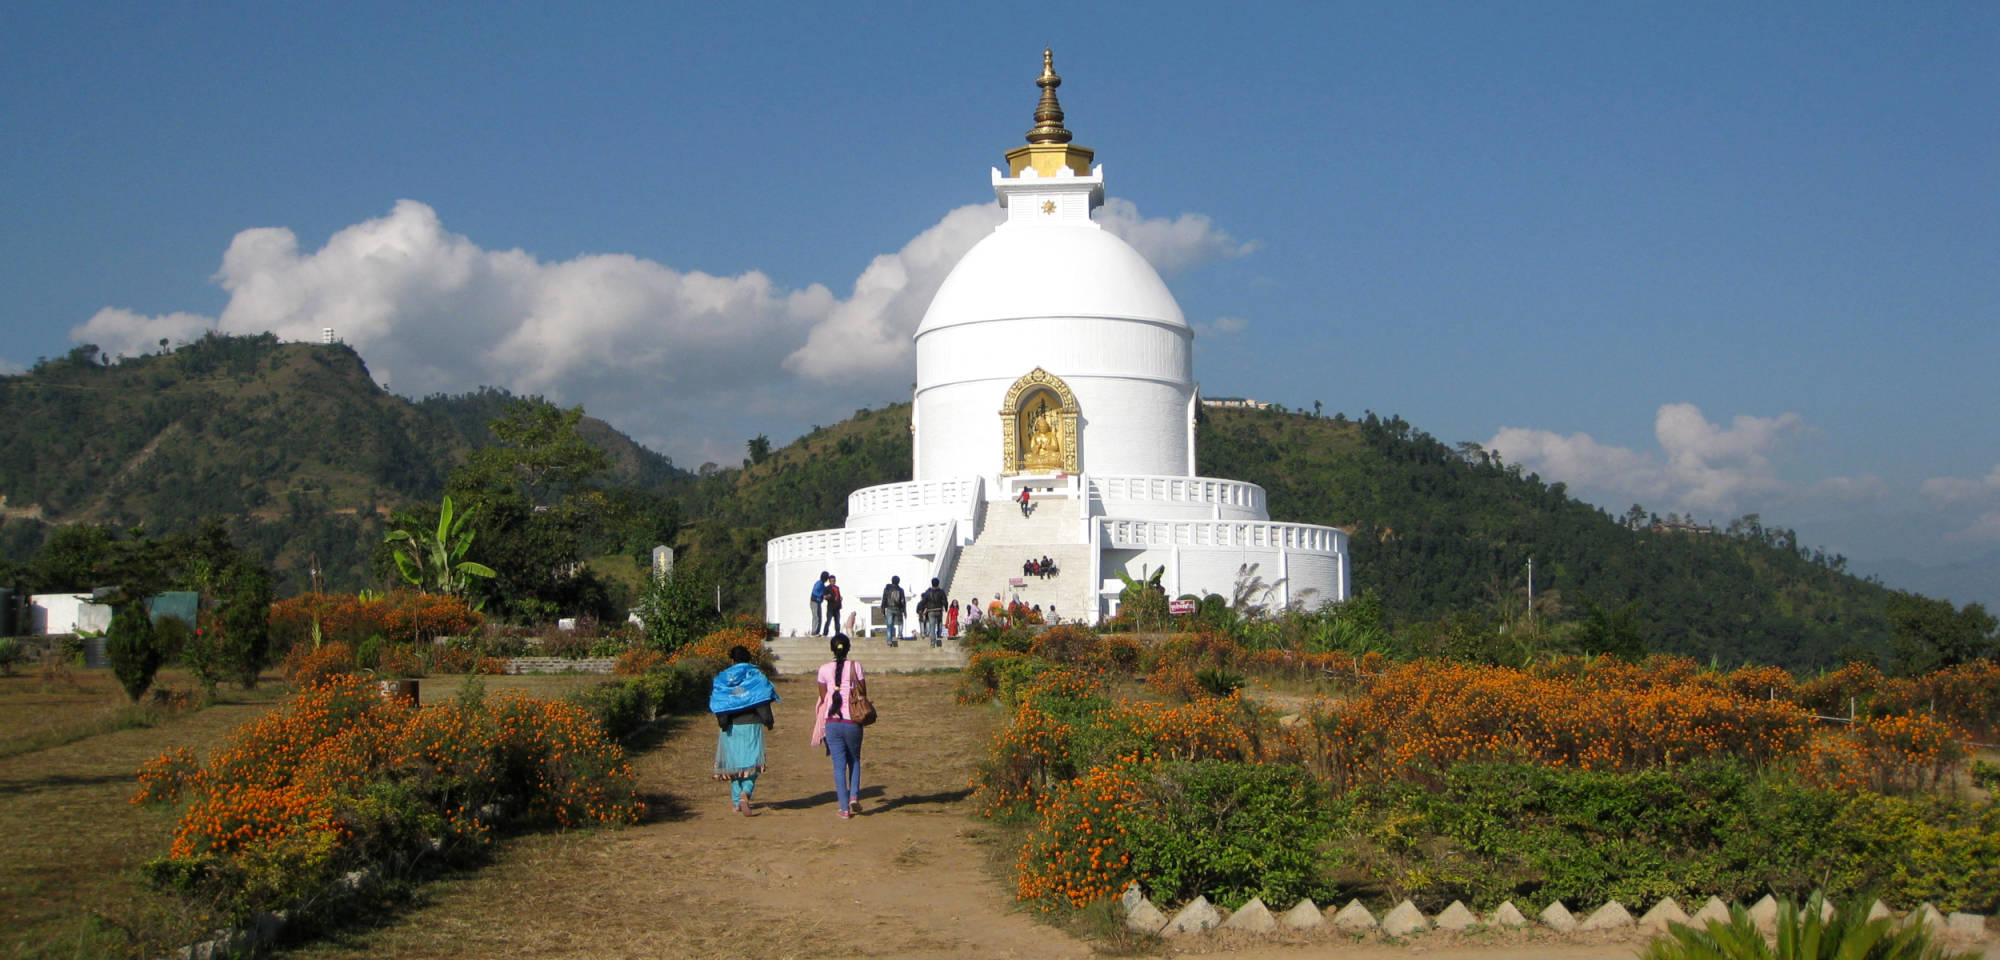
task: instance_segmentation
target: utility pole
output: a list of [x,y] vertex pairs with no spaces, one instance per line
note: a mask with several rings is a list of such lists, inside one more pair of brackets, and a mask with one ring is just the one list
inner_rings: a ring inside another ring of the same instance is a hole
[[1534,615],[1534,558],[1530,556],[1527,562],[1527,610],[1529,621],[1532,626]]

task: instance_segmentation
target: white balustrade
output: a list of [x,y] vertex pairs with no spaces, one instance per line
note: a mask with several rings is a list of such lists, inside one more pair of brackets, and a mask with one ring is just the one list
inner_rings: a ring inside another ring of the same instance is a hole
[[1113,476],[1090,476],[1091,496],[1104,501],[1180,503],[1239,508],[1254,511],[1265,510],[1265,491],[1258,485],[1246,482],[1212,478],[1176,476]]
[[862,517],[920,510],[961,512],[976,494],[981,478],[971,477],[918,482],[914,481],[873,486],[854,491],[848,498],[848,516],[850,521]]
[[1338,529],[1316,525],[1273,522],[1215,520],[1144,520],[1100,519],[1104,546],[1120,549],[1146,549],[1170,547],[1228,549],[1274,548],[1307,553],[1335,554],[1344,550],[1346,534]]
[[948,521],[904,526],[841,528],[806,532],[772,539],[767,548],[768,560],[775,562],[811,559],[830,556],[921,555],[934,553],[953,524]]

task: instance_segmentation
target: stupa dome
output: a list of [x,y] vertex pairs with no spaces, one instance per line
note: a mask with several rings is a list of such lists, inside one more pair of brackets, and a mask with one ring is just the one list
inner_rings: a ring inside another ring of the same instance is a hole
[[1146,259],[1122,239],[1091,224],[1049,226],[1006,223],[973,247],[944,281],[917,329],[916,337],[949,326],[1033,317],[1089,317],[1143,321],[1184,330],[1189,326],[1169,289]]

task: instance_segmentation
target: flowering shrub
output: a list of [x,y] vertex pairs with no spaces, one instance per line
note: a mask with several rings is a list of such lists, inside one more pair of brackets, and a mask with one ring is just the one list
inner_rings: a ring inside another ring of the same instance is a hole
[[[1032,640],[1033,654],[998,648],[976,652],[961,679],[960,702],[997,700],[1014,708],[973,781],[983,814],[1028,825],[1016,862],[1016,895],[1043,910],[1073,909],[1113,895],[1136,878],[1155,899],[1179,901],[1200,893],[1229,905],[1255,895],[1282,900],[1335,892],[1323,870],[1344,863],[1434,910],[1456,898],[1487,907],[1509,898],[1643,901],[1716,892],[1739,897],[1822,886],[1848,896],[1872,890],[1981,910],[2000,893],[2000,805],[1964,803],[1939,794],[1967,755],[1957,717],[1995,717],[2000,667],[1976,663],[1902,681],[1858,665],[1801,683],[1773,668],[1708,671],[1687,658],[1655,655],[1637,663],[1601,657],[1557,657],[1522,669],[1437,660],[1395,665],[1378,654],[1243,651],[1218,634],[1181,634],[1161,643],[1150,659],[1149,688],[1186,704],[1110,700],[1097,671],[1102,643],[1068,635]],[[1284,724],[1238,695],[1200,697],[1189,684],[1208,670],[1340,682],[1344,699],[1314,701]],[[1843,714],[1852,695],[1862,720],[1848,727],[1814,727],[1813,711]],[[1262,818],[1230,819],[1248,804],[1266,812]]]
[[287,656],[281,666],[281,672],[287,682],[300,689],[316,687],[354,672],[356,668],[354,653],[346,644],[328,643],[315,650],[309,647],[296,647]]
[[668,656],[650,647],[633,647],[618,656],[614,664],[614,673],[621,675],[641,675],[666,666],[669,661]]
[[736,624],[712,632],[675,650],[669,659],[670,664],[696,660],[712,660],[722,664],[728,663],[728,651],[732,646],[744,645],[751,653],[752,661],[768,669],[774,664],[765,646],[769,633],[762,625],[752,626]]
[[409,644],[392,644],[384,647],[379,655],[376,669],[379,674],[389,677],[422,677],[426,673],[423,654],[416,646]]
[[1233,671],[1241,667],[1247,654],[1223,633],[1207,631],[1201,633],[1173,635],[1155,649],[1147,668],[1146,684],[1148,688],[1167,696],[1191,701],[1214,692],[1198,679],[1202,671]]
[[1630,769],[1681,763],[1700,757],[1731,755],[1759,763],[1796,754],[1807,741],[1808,718],[1791,703],[1747,699],[1703,683],[1624,685],[1608,672],[1545,675],[1509,668],[1424,660],[1390,669],[1360,694],[1342,702],[1318,702],[1306,712],[1310,722],[1289,739],[1308,765],[1340,786],[1394,775],[1412,768],[1436,770],[1463,761],[1519,760],[1584,769]]
[[1867,789],[1882,793],[1912,792],[1943,787],[1972,753],[1963,732],[1932,716],[1921,714],[1903,714],[1872,717],[1857,721],[1848,730],[1816,736],[1800,766],[1809,781],[1828,788],[1850,790]]
[[1094,767],[1035,804],[1036,820],[1017,856],[1015,867],[1016,898],[1046,911],[1063,907],[1080,908],[1117,894],[1133,878],[1131,832],[1138,823],[1144,794],[1141,767],[1123,763]]
[[331,641],[356,646],[377,633],[390,641],[427,643],[435,637],[467,634],[479,628],[484,618],[461,596],[400,590],[365,599],[357,595],[308,593],[276,601],[270,607],[270,629],[277,648],[313,645],[312,626],[317,617],[321,642]]
[[240,918],[251,911],[279,909],[321,892],[340,874],[371,863],[393,868],[431,844],[449,858],[487,841],[486,809],[509,809],[524,826],[631,822],[641,810],[622,751],[605,738],[588,713],[574,705],[513,695],[420,707],[380,697],[370,682],[355,676],[332,676],[239,728],[202,763],[184,747],[142,765],[134,803],[187,801],[167,856],[148,866],[155,880]]

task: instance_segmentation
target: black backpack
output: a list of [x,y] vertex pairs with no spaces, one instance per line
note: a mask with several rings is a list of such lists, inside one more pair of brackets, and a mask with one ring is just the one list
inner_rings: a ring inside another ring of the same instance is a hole
[[906,595],[904,590],[898,585],[891,584],[885,589],[882,600],[882,604],[885,610],[891,610],[902,611],[906,604]]

